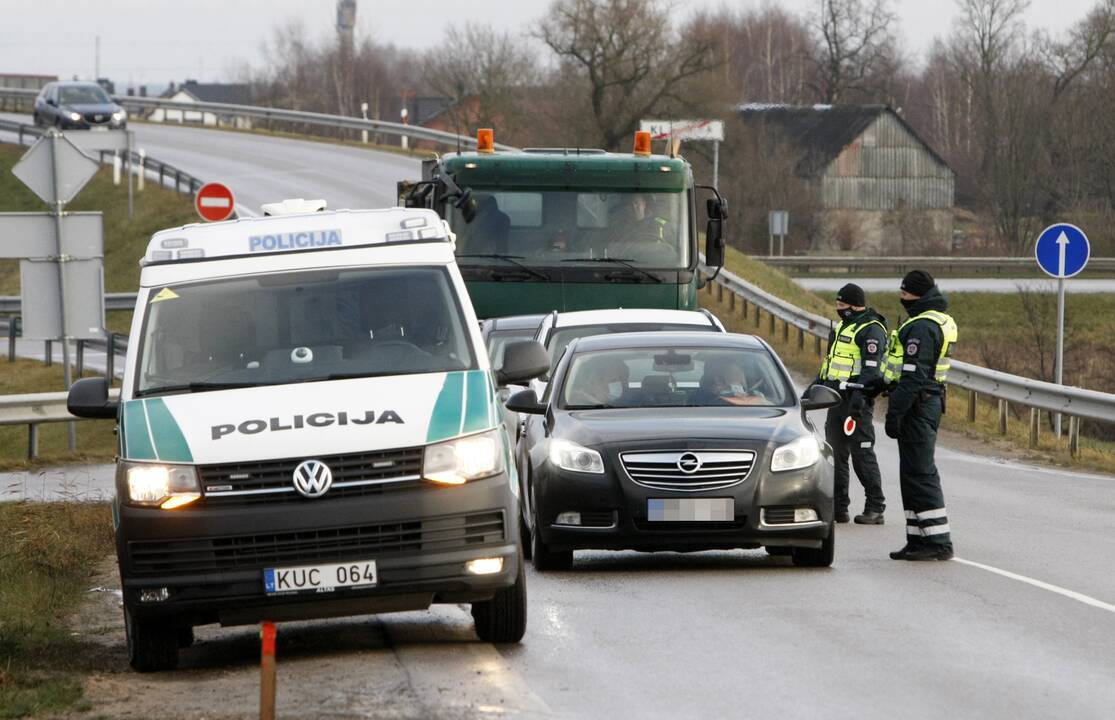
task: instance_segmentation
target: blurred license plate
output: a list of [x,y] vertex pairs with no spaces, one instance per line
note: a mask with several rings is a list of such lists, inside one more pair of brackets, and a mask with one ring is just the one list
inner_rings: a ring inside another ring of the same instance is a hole
[[263,576],[266,594],[311,593],[331,592],[338,588],[354,588],[375,586],[377,582],[376,561],[370,560],[332,564],[264,569]]
[[648,498],[648,520],[669,522],[673,521],[684,522],[729,522],[734,520],[734,498]]

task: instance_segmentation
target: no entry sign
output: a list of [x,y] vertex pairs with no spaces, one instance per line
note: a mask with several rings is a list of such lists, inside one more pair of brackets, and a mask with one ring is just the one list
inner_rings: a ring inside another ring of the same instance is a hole
[[206,221],[217,222],[226,220],[233,214],[235,205],[234,198],[231,190],[226,186],[220,183],[207,183],[199,189],[195,197],[195,207],[199,215]]

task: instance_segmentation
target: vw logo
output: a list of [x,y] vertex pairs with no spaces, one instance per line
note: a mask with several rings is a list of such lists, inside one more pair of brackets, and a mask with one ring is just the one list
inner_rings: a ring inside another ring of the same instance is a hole
[[325,494],[331,487],[333,481],[332,470],[321,461],[312,459],[301,462],[295,469],[293,475],[293,484],[296,491],[307,498],[316,498]]
[[699,457],[692,453],[684,453],[679,458],[677,462],[677,466],[680,471],[687,474],[693,474],[700,470],[702,463]]

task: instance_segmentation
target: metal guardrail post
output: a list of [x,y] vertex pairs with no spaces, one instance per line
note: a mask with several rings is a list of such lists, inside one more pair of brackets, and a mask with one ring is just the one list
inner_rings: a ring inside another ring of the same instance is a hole
[[724,286],[721,284],[716,284],[717,292],[717,299],[718,303],[722,303],[724,294]]
[[8,362],[15,362],[16,356],[16,341],[18,330],[19,317],[14,317],[10,319],[8,327]]
[[1030,407],[1030,422],[1029,445],[1030,448],[1036,448],[1039,443],[1040,411],[1037,407]]
[[769,332],[773,340],[773,337],[776,331],[776,317],[772,312],[770,315]]
[[106,343],[106,377],[111,385],[115,376],[115,358],[116,336],[116,332],[109,332]]
[[798,350],[804,350],[805,344],[805,330],[799,327],[798,344]]
[[968,421],[973,424],[977,418],[978,394],[975,390],[968,390],[968,407],[967,409]]
[[822,344],[822,340],[819,336],[815,336],[815,352],[818,357],[823,356]]
[[761,323],[761,310],[759,306],[755,304],[754,323],[756,328],[760,327]]
[[998,415],[999,435],[1006,435],[1008,431],[1008,404],[1007,400],[1000,398],[998,401]]
[[736,305],[737,295],[734,291],[729,294],[729,311],[734,313]]
[[76,342],[76,365],[77,377],[81,378],[83,374],[84,368],[85,341],[79,338]]
[[44,362],[49,368],[53,363],[53,344],[51,340],[46,340],[44,343]]
[[39,442],[38,425],[34,423],[30,423],[28,426],[28,459],[33,460],[38,457],[38,448]]
[[1079,454],[1080,419],[1075,416],[1070,416],[1069,421],[1069,449],[1071,457],[1076,458]]
[[740,299],[742,299],[742,305],[741,316],[745,319],[747,318],[749,311],[749,301],[744,297]]
[[782,338],[784,343],[789,343],[789,337],[790,323],[785,321],[783,323],[783,336]]

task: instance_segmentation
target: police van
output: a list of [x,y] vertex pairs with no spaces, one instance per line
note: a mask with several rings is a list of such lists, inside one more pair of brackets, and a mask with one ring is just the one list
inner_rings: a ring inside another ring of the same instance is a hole
[[141,672],[173,668],[198,624],[232,625],[421,609],[433,603],[469,603],[481,640],[516,643],[525,632],[526,592],[519,546],[514,462],[497,403],[499,385],[525,382],[548,369],[544,351],[536,343],[520,342],[507,348],[501,370],[492,370],[453,252],[453,238],[444,222],[431,210],[394,208],[288,214],[169,229],[155,233],[145,254],[120,401],[111,400],[105,378],[80,379],[70,390],[68,405],[75,416],[116,418],[119,447],[113,511],[130,663]]

